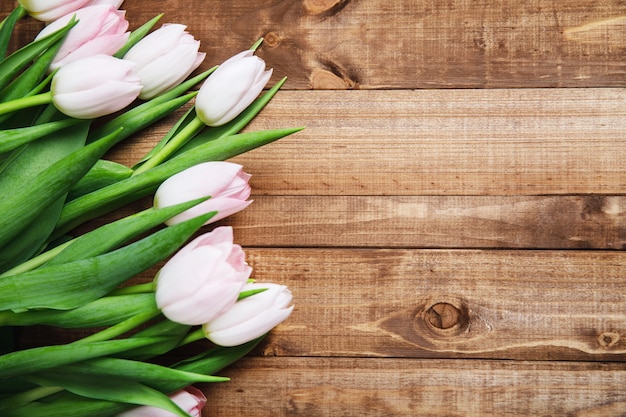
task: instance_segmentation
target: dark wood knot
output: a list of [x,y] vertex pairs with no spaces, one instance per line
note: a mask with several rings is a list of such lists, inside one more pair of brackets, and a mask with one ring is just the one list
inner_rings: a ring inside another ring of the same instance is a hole
[[265,34],[263,38],[264,44],[271,48],[274,48],[279,46],[281,42],[281,39],[279,35],[275,32],[267,32],[269,33]]
[[597,339],[599,344],[604,348],[610,348],[617,344],[620,339],[620,335],[618,333],[612,332],[606,332],[601,334],[600,334]]
[[437,303],[430,308],[427,312],[427,319],[430,324],[431,325],[436,328],[445,330],[453,327],[459,324],[461,313],[455,306],[447,303]]
[[451,300],[449,298],[445,301],[438,301],[426,306],[422,313],[423,322],[430,331],[441,336],[455,336],[460,334],[466,330],[469,325],[470,320],[469,311],[465,303],[460,300]]

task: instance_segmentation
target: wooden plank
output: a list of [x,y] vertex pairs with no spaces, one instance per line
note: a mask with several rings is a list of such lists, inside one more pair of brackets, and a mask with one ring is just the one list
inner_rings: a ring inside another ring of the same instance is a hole
[[622,249],[626,246],[626,196],[511,196],[507,197],[441,196],[254,196],[254,203],[244,211],[222,221],[235,227],[238,242],[244,246],[267,247],[350,247],[467,248]]
[[278,282],[288,285],[294,293],[296,307],[291,317],[271,333],[265,354],[284,356],[360,356],[391,357],[498,358],[533,360],[626,360],[626,296],[624,292],[626,269],[626,253],[591,251],[519,251],[407,250],[340,249],[247,249],[248,261],[254,269],[253,277],[260,282]]
[[[591,194],[621,194],[626,186],[626,148],[622,145],[626,132],[626,89],[543,89],[495,90],[364,91],[311,91],[307,92],[281,91],[248,127],[249,131],[287,127],[306,126],[306,130],[233,159],[253,175],[252,184],[256,195],[484,195]],[[164,134],[172,123],[165,123],[118,149],[111,157],[123,163],[133,164]]]
[[247,48],[262,35],[267,41],[258,53],[276,70],[276,78],[289,76],[287,88],[308,89],[384,88],[391,89],[470,87],[564,87],[623,86],[626,72],[624,38],[626,7],[622,1],[568,0],[547,3],[536,0],[528,2],[456,0],[428,2],[405,0],[390,2],[381,0],[341,1],[337,0],[271,1],[238,0],[229,2],[189,0],[181,7],[179,2],[169,2],[170,8],[158,2],[125,3],[131,22],[141,22],[165,10],[167,21],[188,22],[190,31],[199,38],[208,54],[207,68],[218,63],[238,50]]
[[283,416],[322,417],[349,416],[377,417],[400,416],[582,416],[611,417],[626,414],[626,370],[623,364],[493,361],[366,359],[311,358],[306,361],[292,358],[248,358],[221,372],[232,378],[228,383],[205,386],[209,400],[204,411],[212,417],[232,417],[246,415],[279,417]]
[[[228,2],[196,0],[161,2],[127,2],[123,5],[134,28],[158,14],[165,12],[163,21],[187,24],[191,33],[201,40],[208,57],[203,69],[209,68],[265,36],[266,43],[258,52],[276,70],[275,79],[289,76],[287,89],[374,89],[526,87],[580,87],[623,86],[626,72],[625,49],[626,4],[618,0],[565,0],[547,3],[534,0],[529,2],[453,0],[431,2],[367,0],[358,1],[312,0],[297,2],[280,0],[266,1],[237,0]],[[32,22],[22,24],[14,46],[31,40],[40,27]],[[0,16],[7,15],[14,3],[7,1],[0,5]]]

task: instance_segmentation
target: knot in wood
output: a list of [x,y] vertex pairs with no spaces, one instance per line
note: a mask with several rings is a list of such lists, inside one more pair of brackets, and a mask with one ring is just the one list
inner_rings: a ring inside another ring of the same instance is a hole
[[437,303],[428,310],[426,317],[429,323],[435,328],[444,330],[452,328],[461,324],[462,313],[453,305],[446,303]]
[[613,332],[606,332],[601,334],[600,334],[597,339],[599,344],[604,348],[609,348],[615,345],[616,345],[620,338],[620,334]]
[[269,47],[274,48],[280,45],[281,41],[281,39],[279,35],[275,32],[268,32],[268,33],[264,35],[263,40],[265,44]]

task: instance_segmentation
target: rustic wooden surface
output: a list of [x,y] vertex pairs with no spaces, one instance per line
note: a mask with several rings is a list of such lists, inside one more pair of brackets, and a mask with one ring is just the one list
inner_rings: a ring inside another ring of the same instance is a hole
[[[302,132],[234,159],[253,175],[254,205],[220,223],[234,225],[237,241],[245,247],[257,279],[288,284],[295,296],[295,312],[250,356],[223,372],[232,382],[203,387],[209,398],[206,416],[450,416],[509,415],[626,416],[626,158],[626,3],[620,0],[505,1],[427,0],[178,1],[142,2],[127,0],[124,7],[135,26],[164,11],[164,21],[185,23],[207,51],[206,69],[265,36],[266,42],[258,52],[275,70],[274,80],[288,76],[285,87],[247,130],[306,125]],[[110,158],[131,164],[165,132],[167,122],[114,151]],[[36,32],[37,25],[25,22],[20,33],[25,41]]]

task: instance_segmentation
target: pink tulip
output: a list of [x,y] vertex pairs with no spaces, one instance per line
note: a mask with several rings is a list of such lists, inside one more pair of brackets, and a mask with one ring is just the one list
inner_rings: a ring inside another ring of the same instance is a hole
[[286,286],[274,284],[266,284],[254,283],[245,285],[244,291],[262,289],[267,290],[238,301],[233,307],[217,318],[203,325],[203,329],[207,338],[216,344],[223,346],[235,346],[243,344],[262,336],[287,318],[293,310],[293,306],[289,306],[293,296]]
[[128,29],[129,23],[125,18],[125,12],[118,10],[112,5],[103,4],[86,7],[65,15],[48,25],[37,35],[36,40],[44,37],[66,26],[71,19],[75,16],[78,22],[69,32],[53,61],[50,67],[51,71],[76,60],[98,54],[113,55],[127,42],[129,34]]
[[251,190],[248,182],[251,176],[243,171],[241,165],[228,162],[214,161],[196,165],[172,176],[162,183],[155,193],[154,207],[166,207],[204,197],[212,197],[206,201],[168,220],[166,224],[173,225],[209,212],[218,211],[207,223],[214,222],[242,210],[248,206],[252,201],[248,200]]
[[79,9],[85,7],[100,4],[114,5],[117,9],[123,2],[123,0],[19,0],[19,2],[34,19],[46,22],[51,22]]
[[[194,417],[201,417],[202,408],[206,403],[207,400],[203,392],[192,386],[190,386],[173,394],[170,397],[179,407]],[[177,415],[159,408],[147,406],[141,406],[122,413],[116,417],[173,417]]]
[[141,99],[150,99],[178,85],[190,75],[202,62],[206,54],[198,52],[201,43],[185,31],[186,26],[179,24],[166,24],[159,29],[146,36],[125,54],[124,59],[135,63],[137,75],[141,78],[144,87],[140,95]]
[[196,110],[198,118],[209,126],[220,126],[230,121],[236,117],[255,100],[269,80],[272,74],[272,70],[265,71],[265,62],[254,54],[251,49],[240,53],[223,62],[218,68],[202,85],[196,98]]
[[129,62],[106,55],[96,55],[69,64],[61,68],[55,75],[51,84],[52,102],[61,112],[74,118],[89,119],[100,117],[121,110],[136,99],[142,87],[139,79],[133,72],[133,64]]
[[251,268],[245,263],[245,255],[241,247],[233,243],[233,231],[231,227],[219,227],[211,232],[200,236],[192,241],[178,252],[165,264],[156,277],[156,304],[166,317],[174,322],[190,325],[197,325],[209,322],[229,309],[234,305],[242,288],[251,274]]

